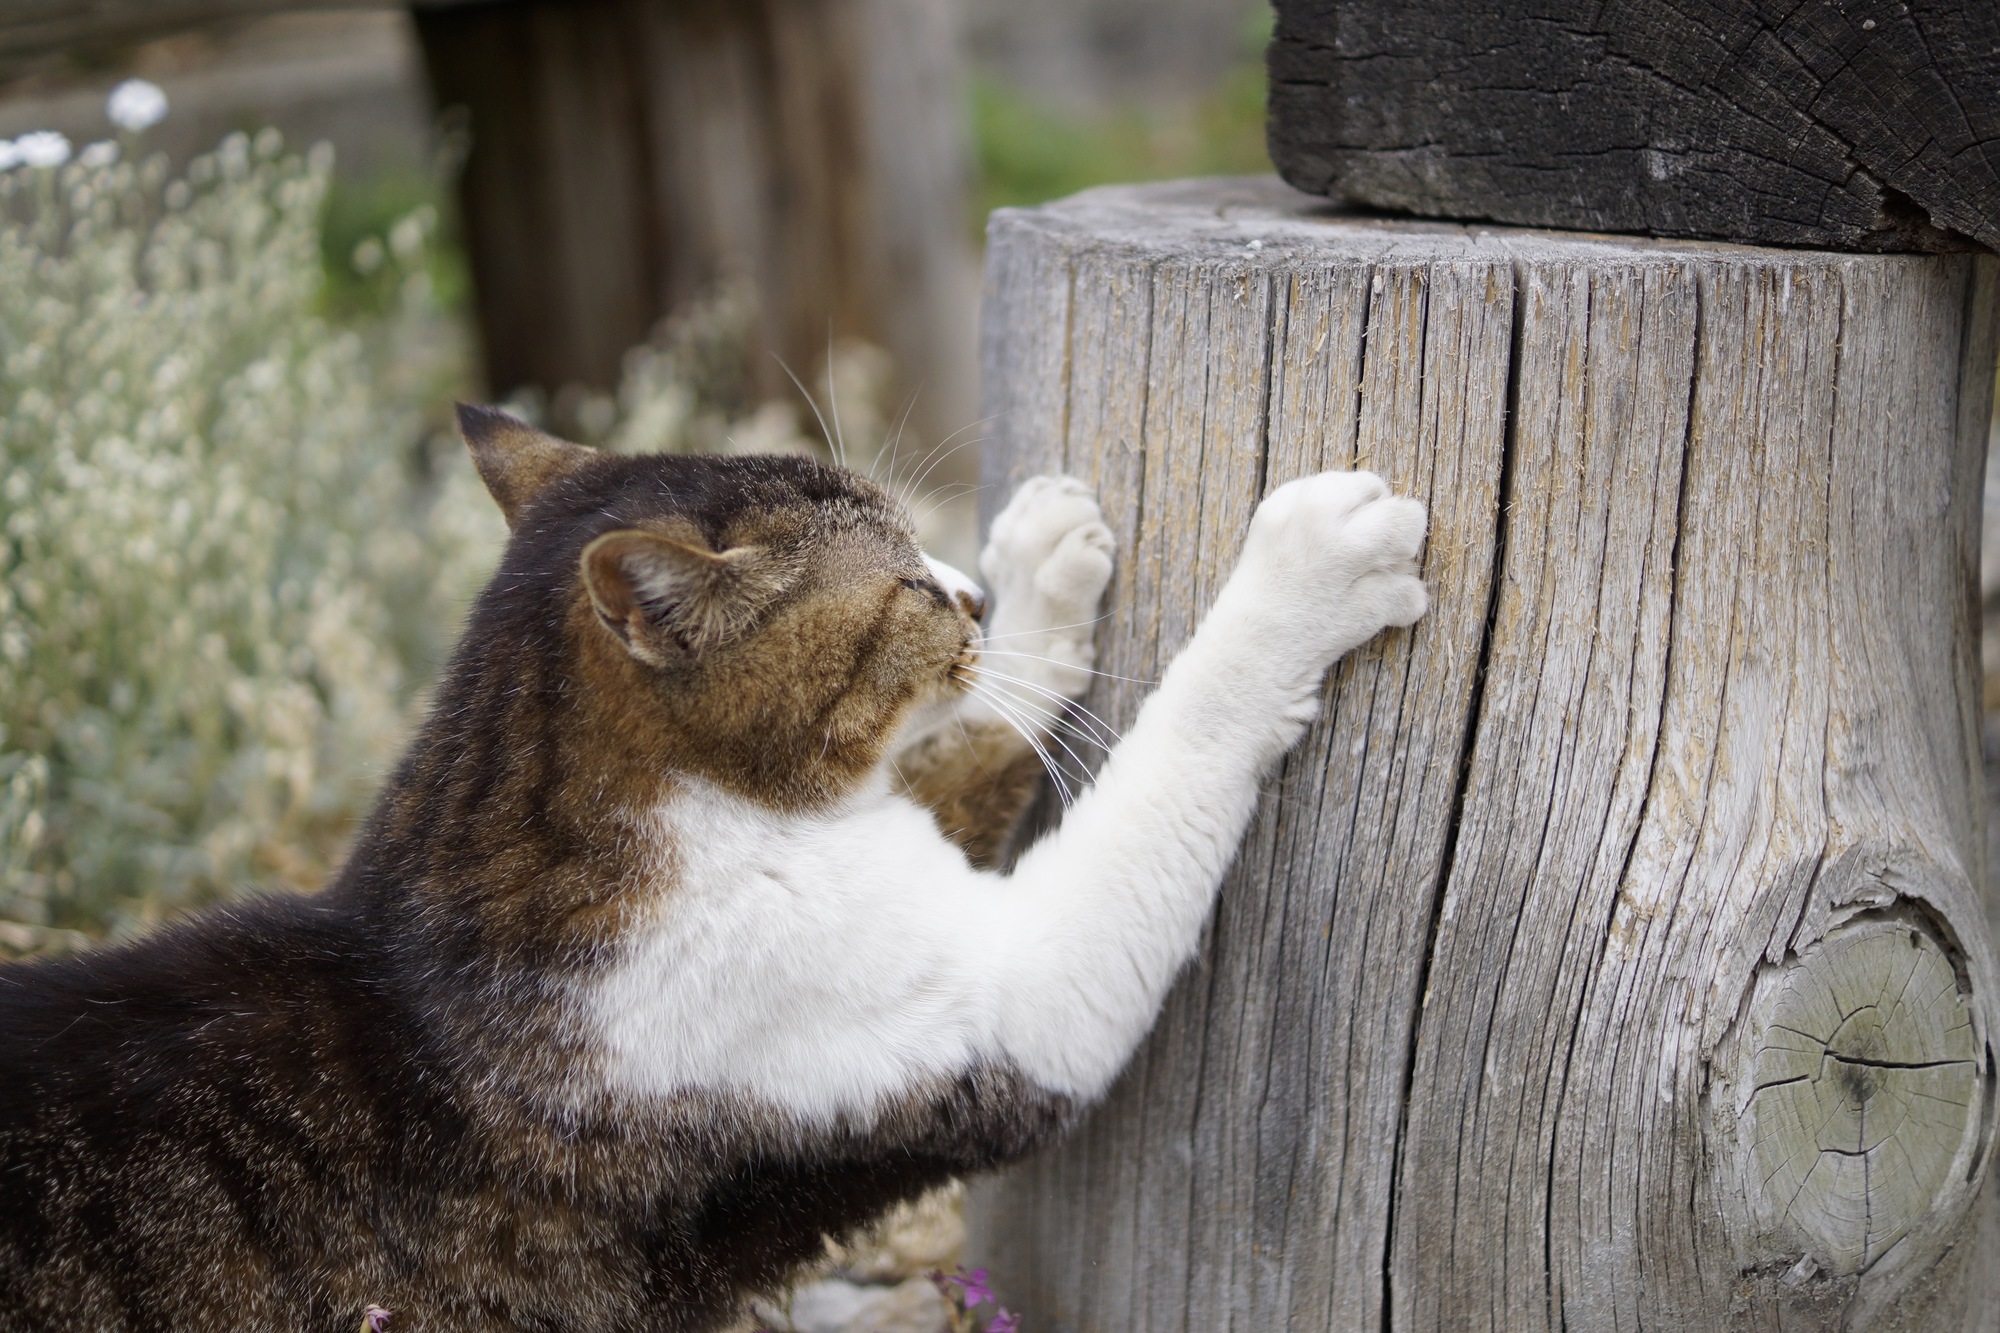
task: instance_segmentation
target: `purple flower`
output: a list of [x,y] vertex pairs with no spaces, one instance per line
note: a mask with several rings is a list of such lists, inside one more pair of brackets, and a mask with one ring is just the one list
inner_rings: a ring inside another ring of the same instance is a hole
[[988,1285],[988,1270],[984,1268],[968,1271],[960,1266],[955,1273],[946,1280],[962,1290],[964,1309],[970,1310],[984,1303],[997,1303]]
[[987,1326],[986,1333],[1018,1333],[1020,1322],[1020,1316],[1002,1306]]

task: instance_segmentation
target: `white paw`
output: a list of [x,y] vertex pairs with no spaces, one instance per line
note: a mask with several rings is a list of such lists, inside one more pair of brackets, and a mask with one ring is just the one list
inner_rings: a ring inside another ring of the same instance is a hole
[[1422,503],[1393,495],[1380,477],[1368,472],[1327,472],[1288,482],[1264,499],[1253,518],[1241,568],[1255,579],[1262,599],[1277,613],[1289,632],[1304,634],[1314,650],[1332,658],[1364,642],[1387,627],[1411,625],[1427,611],[1428,595],[1417,573],[1417,558],[1425,537],[1427,518]]
[[1082,693],[1094,660],[1093,638],[1099,603],[1113,571],[1114,538],[1089,487],[1073,477],[1041,476],[1025,482],[995,519],[979,565],[994,604],[985,631],[994,670],[1032,679],[1073,699]]

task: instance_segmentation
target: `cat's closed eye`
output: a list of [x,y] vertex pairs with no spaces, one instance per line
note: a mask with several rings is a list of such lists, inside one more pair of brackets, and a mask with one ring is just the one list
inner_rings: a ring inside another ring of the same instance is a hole
[[951,609],[952,603],[942,587],[932,580],[924,578],[904,577],[899,579],[900,585],[907,589],[927,596],[943,609]]

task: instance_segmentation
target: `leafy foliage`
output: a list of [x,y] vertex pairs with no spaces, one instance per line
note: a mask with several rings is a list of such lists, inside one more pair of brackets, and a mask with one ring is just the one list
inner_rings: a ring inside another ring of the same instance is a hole
[[409,713],[500,539],[499,521],[425,415],[448,403],[465,360],[453,325],[438,316],[422,236],[387,255],[408,280],[377,321],[345,329],[323,317],[320,220],[331,177],[331,154],[287,155],[269,130],[254,140],[235,134],[170,181],[163,161],[89,161],[0,173],[0,874],[0,944],[47,947],[51,929],[114,932],[257,882],[304,887],[318,883],[401,741]]
[[970,114],[978,171],[974,212],[981,225],[992,208],[1038,204],[1094,185],[1199,175],[1264,173],[1271,170],[1264,139],[1266,79],[1262,54],[1270,36],[1271,14],[1261,5],[1245,24],[1240,59],[1218,85],[1175,107],[1125,107],[1098,114],[1081,114],[1048,105],[992,77],[976,77],[970,84]]

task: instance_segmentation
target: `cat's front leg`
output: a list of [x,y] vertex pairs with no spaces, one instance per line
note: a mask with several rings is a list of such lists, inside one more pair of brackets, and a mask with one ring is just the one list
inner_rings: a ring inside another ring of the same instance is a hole
[[942,829],[979,865],[991,862],[1035,793],[1045,762],[1085,749],[1095,728],[1081,731],[1063,717],[1066,704],[1082,697],[1091,679],[1099,604],[1112,571],[1113,537],[1088,486],[1072,477],[1042,476],[1026,481],[995,520],[979,564],[992,600],[980,646],[974,691],[913,726],[891,758],[901,789],[932,811]]
[[1236,571],[1088,793],[1075,802],[1057,832],[1025,854],[1008,882],[1013,927],[1000,1044],[1039,1085],[1086,1100],[1100,1096],[1152,1023],[1170,983],[1194,948],[1217,889],[1254,810],[1260,781],[1317,714],[1322,679],[1331,662],[1385,628],[1414,623],[1428,604],[1414,564],[1426,530],[1423,506],[1395,496],[1372,473],[1327,473],[1287,483],[1260,504]]

